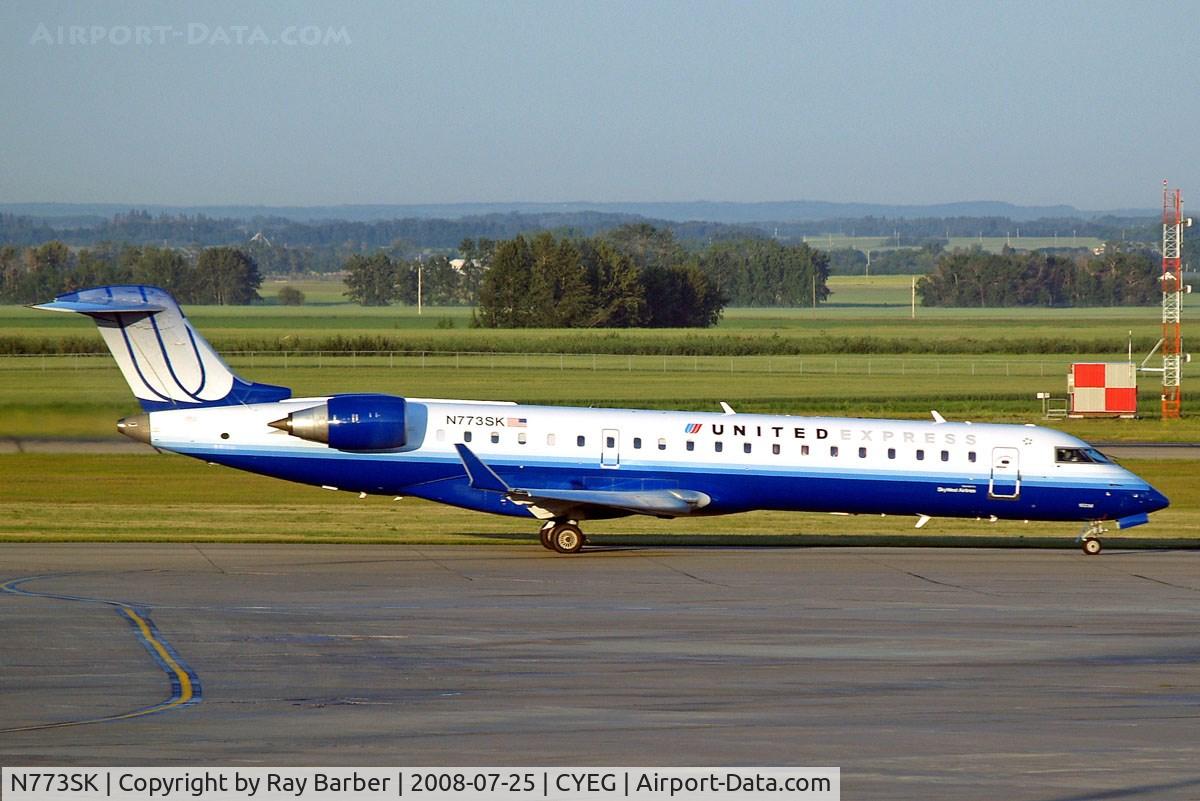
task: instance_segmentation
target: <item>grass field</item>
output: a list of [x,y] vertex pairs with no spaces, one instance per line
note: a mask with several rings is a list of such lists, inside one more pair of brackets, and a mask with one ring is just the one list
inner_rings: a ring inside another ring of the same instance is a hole
[[[282,356],[232,359],[239,372],[253,379],[292,387],[299,397],[337,392],[372,391],[417,397],[453,397],[586,406],[667,408],[715,411],[724,400],[743,412],[927,418],[935,408],[951,419],[1042,423],[1038,391],[1052,391],[1061,397],[1065,390],[1065,364],[1031,359],[992,360],[839,358],[774,359],[763,357],[724,359],[625,357],[591,358],[505,356],[464,358],[425,358],[393,359],[358,359],[352,368],[349,357],[326,360],[325,366],[280,366]],[[137,408],[115,364],[106,355],[81,359],[48,359],[48,369],[0,367],[0,438],[115,438],[113,422]],[[1200,441],[1200,417],[1165,422],[1157,419],[1157,389],[1143,386],[1141,401],[1148,418],[1137,420],[1060,420],[1053,426],[1098,441]]]
[[[486,330],[468,328],[470,309],[430,309],[422,316],[408,306],[366,309],[339,300],[340,282],[310,282],[300,285],[310,296],[325,297],[332,305],[293,307],[188,307],[193,322],[248,378],[291,386],[301,395],[348,391],[378,391],[415,396],[501,399],[532,403],[713,409],[723,400],[749,412],[925,417],[931,408],[957,419],[1033,422],[1040,418],[1039,391],[1064,397],[1067,367],[1072,360],[1120,360],[1132,330],[1137,356],[1149,350],[1161,334],[1158,309],[918,309],[916,320],[909,319],[910,276],[832,278],[838,304],[812,309],[732,309],[714,331]],[[135,406],[114,364],[106,354],[86,357],[0,357],[0,437],[111,437],[112,422]],[[1142,378],[1141,404],[1147,419],[1134,421],[1063,421],[1055,425],[1094,440],[1200,440],[1200,421],[1158,422],[1156,377]],[[0,306],[0,336],[77,340],[102,351],[100,338],[86,318]],[[387,350],[450,352],[420,356],[283,355],[278,347],[301,348],[334,337],[382,337]],[[256,343],[276,351],[238,354]],[[445,317],[456,321],[454,330],[435,327]],[[464,355],[455,351],[497,351],[486,355]],[[1197,309],[1200,299],[1190,295],[1188,309]],[[754,352],[790,355],[741,355]]]
[[[321,306],[188,307],[189,318],[221,350],[376,350],[516,351],[520,352],[737,354],[742,353],[1017,353],[1107,353],[1109,358],[1120,358],[1132,334],[1135,352],[1146,353],[1160,337],[1160,316],[1158,308],[1038,309],[917,309],[916,319],[910,319],[910,276],[861,277],[845,276],[831,278],[832,301],[815,309],[729,309],[718,327],[707,330],[491,330],[470,328],[470,308],[427,308],[421,316],[411,307],[397,306],[365,309],[345,302]],[[31,352],[92,349],[101,347],[87,319],[8,306],[0,308],[0,343],[26,344]],[[1187,296],[1187,310],[1200,308],[1200,296]]]
[[[211,466],[177,455],[146,456],[30,455],[0,455],[0,479],[6,490],[0,498],[0,541],[228,541],[438,544],[535,543],[536,521],[484,515],[411,499],[357,498],[356,494],[321,490]],[[598,542],[797,545],[865,539],[873,543],[972,544],[1030,544],[1070,546],[1078,529],[1072,524],[937,520],[917,533],[910,518],[758,512],[717,518],[665,521],[642,517],[589,522],[587,530]],[[1142,461],[1127,464],[1167,494],[1173,506],[1154,515],[1153,524],[1119,533],[1120,538],[1159,540],[1200,540],[1200,499],[1190,481],[1200,462]]]

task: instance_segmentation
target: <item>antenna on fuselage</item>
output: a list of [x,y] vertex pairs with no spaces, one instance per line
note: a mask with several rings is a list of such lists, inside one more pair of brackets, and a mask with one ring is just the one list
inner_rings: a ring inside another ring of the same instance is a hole
[[721,401],[719,403],[725,415],[733,415],[737,413],[733,409],[727,402]]
[[946,422],[945,418],[936,410],[931,410],[931,414],[935,424],[941,424]]

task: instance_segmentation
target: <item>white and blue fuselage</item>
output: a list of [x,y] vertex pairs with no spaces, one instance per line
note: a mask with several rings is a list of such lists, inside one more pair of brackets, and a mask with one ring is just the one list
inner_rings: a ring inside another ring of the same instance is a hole
[[[1085,550],[1107,520],[1124,527],[1147,522],[1147,514],[1168,505],[1164,495],[1078,438],[1036,426],[894,420],[556,407],[359,394],[287,399],[288,389],[247,382],[230,372],[164,291],[148,287],[104,287],[60,297],[43,308],[84,313],[96,319],[145,412],[121,422],[121,431],[158,448],[281,479],[363,493],[415,497],[485,512],[528,517],[543,521],[543,544],[571,553],[583,543],[578,521],[638,514],[666,517],[728,514],[758,509],[919,516],[1060,521],[1090,523]],[[224,398],[202,396],[203,386],[219,386]]]
[[[553,407],[414,399],[405,401],[405,446],[379,451],[344,451],[270,427],[270,422],[328,402],[326,397],[243,406],[161,411],[149,414],[150,440],[154,446],[216,463],[303,483],[371,494],[414,496],[490,513],[537,517],[535,505],[515,503],[505,494],[472,488],[455,445],[464,444],[510,487],[615,492],[681,489],[704,493],[710,500],[691,514],[725,514],[759,509],[1067,521],[1122,520],[1163,508],[1166,500],[1140,477],[1109,461],[1080,439],[1036,426]],[[614,516],[594,509],[577,515],[577,519]]]

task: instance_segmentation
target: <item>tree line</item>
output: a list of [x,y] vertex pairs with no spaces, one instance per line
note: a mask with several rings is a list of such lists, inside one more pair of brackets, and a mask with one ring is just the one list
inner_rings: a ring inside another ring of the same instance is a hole
[[425,304],[464,303],[477,306],[476,323],[484,327],[705,327],[717,323],[725,305],[794,306],[827,300],[828,258],[807,245],[787,246],[771,240],[743,240],[713,243],[699,253],[686,249],[669,230],[643,224],[621,226],[595,237],[557,236],[548,232],[504,240],[468,239],[459,244],[461,259],[396,259],[384,252],[352,256],[346,263],[347,297],[363,305],[382,305],[395,301],[415,304],[418,288]]
[[437,306],[460,305],[474,305],[479,292],[479,284],[491,255],[452,260],[446,256],[408,259],[396,258],[388,252],[380,251],[371,255],[353,254],[343,264],[347,289],[344,295],[354,302],[366,306],[384,306],[396,301],[410,305],[418,304],[418,293],[424,304]]
[[[530,237],[464,239],[458,246],[460,257],[404,258],[393,249],[349,255],[343,263],[348,298],[363,305],[415,304],[419,295],[427,305],[476,305],[476,324],[489,327],[704,327],[717,323],[725,306],[805,306],[827,301],[829,272],[847,264],[856,272],[866,265],[849,262],[844,250],[828,254],[810,247],[760,239],[715,242],[701,250],[684,248],[671,231],[635,223],[591,237],[561,236],[546,232]],[[905,267],[929,265],[917,288],[925,306],[1098,306],[1155,304],[1160,298],[1158,255],[1110,242],[1101,255],[1085,257],[1039,252],[942,251],[936,244],[892,258]],[[161,286],[187,304],[244,304],[260,300],[261,272],[252,248],[215,247],[197,250],[106,243],[76,250],[57,240],[34,247],[0,246],[0,303],[35,303],[78,288],[109,283],[143,283]],[[876,261],[889,256],[873,257],[872,270],[889,271]],[[288,295],[281,303],[304,302],[302,297]]]
[[1155,242],[1161,238],[1161,230],[1155,218],[1113,216],[1108,215],[1096,218],[1050,217],[1033,220],[1019,221],[999,216],[968,216],[912,218],[902,217],[869,216],[781,222],[772,224],[774,233],[782,238],[819,237],[831,233],[853,236],[898,238],[895,245],[916,245],[929,240],[956,237],[1005,237],[1019,231],[1023,236],[1038,237],[1075,235],[1105,240]]
[[168,290],[184,303],[233,305],[250,303],[261,299],[258,294],[262,279],[255,260],[238,248],[214,247],[191,253],[169,248],[128,245],[120,247],[110,244],[75,251],[60,241],[52,241],[36,247],[20,248],[10,245],[0,246],[0,301],[10,303],[33,303],[45,301],[57,295],[96,285],[130,283],[155,285]]
[[[0,213],[0,242],[28,246],[59,240],[74,247],[94,247],[106,242],[198,248],[223,245],[252,248],[260,269],[269,274],[294,274],[337,271],[354,252],[368,255],[386,248],[394,258],[407,258],[423,250],[450,253],[463,238],[510,239],[520,234],[528,238],[543,230],[574,238],[598,236],[623,226],[645,224],[672,232],[677,241],[696,251],[717,242],[774,238],[786,243],[812,239],[831,232],[855,236],[888,237],[890,246],[922,248],[926,243],[951,237],[1004,236],[1020,231],[1023,236],[1074,235],[1157,246],[1162,234],[1156,218],[1106,216],[1097,219],[1053,218],[1017,222],[1007,217],[975,217],[971,216],[910,218],[879,216],[738,224],[699,221],[681,222],[649,219],[633,214],[592,211],[492,213],[444,219],[418,217],[368,221],[328,219],[297,220],[276,216],[224,217],[132,211],[108,217],[45,218]],[[1191,237],[1184,237],[1185,259],[1190,255]],[[243,244],[260,232],[264,239],[249,246]]]
[[929,240],[916,247],[906,247],[884,250],[871,249],[869,264],[866,251],[850,248],[837,248],[829,251],[830,273],[834,275],[903,275],[926,274],[932,270],[937,259],[945,250],[945,240]]
[[[621,226],[645,222],[670,231],[681,241],[697,243],[735,238],[764,237],[766,233],[754,227],[703,221],[680,222],[647,219],[634,214],[582,211],[576,212],[484,214],[451,219],[431,218],[408,218],[368,221],[330,220],[298,221],[280,217],[215,218],[204,215],[162,214],[156,216],[144,211],[132,211],[104,219],[73,219],[61,221],[0,213],[0,241],[18,245],[36,245],[54,239],[76,247],[94,246],[104,242],[169,245],[188,247],[241,244],[260,233],[269,244],[261,249],[273,259],[298,259],[333,270],[352,252],[369,253],[379,249],[402,246],[417,250],[429,249],[451,251],[463,238],[503,239],[549,231],[576,237],[592,236]],[[335,265],[329,262],[331,252],[341,254]],[[293,251],[285,257],[279,250]]]
[[932,271],[917,281],[917,291],[925,306],[992,307],[1017,306],[1094,306],[1149,305],[1161,300],[1159,281],[1161,266],[1156,254],[1143,250],[1127,250],[1110,242],[1102,255],[1081,259],[1037,252],[1014,252],[1007,249],[999,255],[976,249],[942,254]]

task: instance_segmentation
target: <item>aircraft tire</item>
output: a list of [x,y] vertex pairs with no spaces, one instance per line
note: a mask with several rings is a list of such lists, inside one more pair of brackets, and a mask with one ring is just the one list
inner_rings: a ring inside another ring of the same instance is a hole
[[554,527],[550,536],[554,550],[562,554],[574,554],[579,552],[583,545],[584,539],[582,532],[578,526],[570,523],[565,523]]
[[539,532],[539,536],[542,547],[543,547],[549,550],[555,550],[552,540],[552,533],[554,529],[554,526],[548,526],[542,528]]
[[1090,555],[1096,555],[1102,552],[1102,545],[1100,539],[1093,537],[1087,537],[1082,542],[1082,549],[1085,554]]

